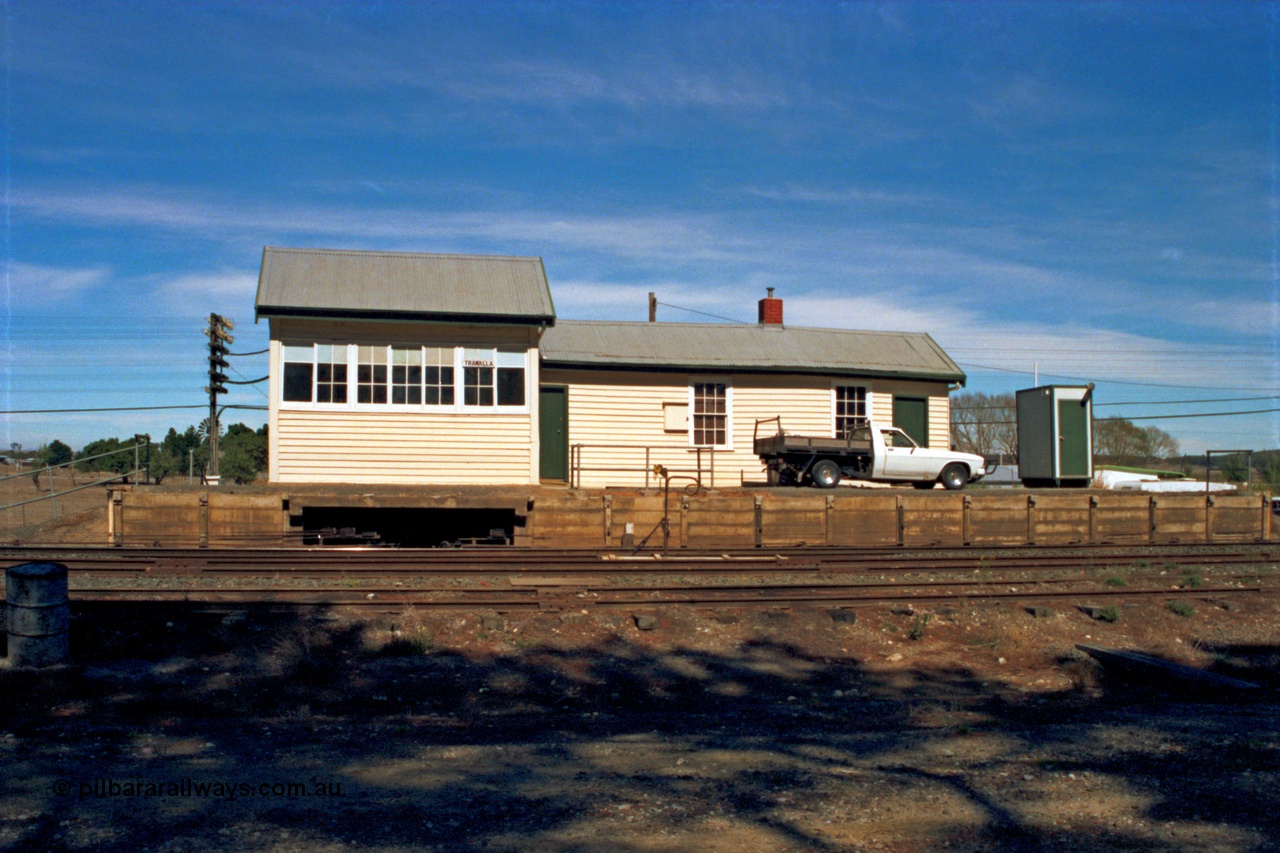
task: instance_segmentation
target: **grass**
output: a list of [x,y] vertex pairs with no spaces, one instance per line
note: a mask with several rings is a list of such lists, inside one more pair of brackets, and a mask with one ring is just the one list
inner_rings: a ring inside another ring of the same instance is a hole
[[931,614],[921,614],[916,616],[907,634],[908,639],[915,641],[923,638],[925,634],[927,626],[931,618]]
[[1128,584],[1127,580],[1122,577],[1113,575],[1105,580],[1105,584],[1112,587],[1126,587]]
[[1178,616],[1185,617],[1189,617],[1194,614],[1194,607],[1190,602],[1182,601],[1171,601],[1167,603],[1167,609]]
[[1111,623],[1115,623],[1119,621],[1120,617],[1120,610],[1114,606],[1107,606],[1100,609],[1097,613],[1096,618],[1100,621]]
[[367,654],[373,657],[409,657],[426,654],[434,648],[434,644],[430,636],[424,633],[417,633],[411,636],[404,635],[396,637],[381,645],[367,649]]
[[1203,585],[1204,581],[1200,575],[1193,573],[1188,573],[1183,578],[1180,585],[1186,588],[1198,589]]

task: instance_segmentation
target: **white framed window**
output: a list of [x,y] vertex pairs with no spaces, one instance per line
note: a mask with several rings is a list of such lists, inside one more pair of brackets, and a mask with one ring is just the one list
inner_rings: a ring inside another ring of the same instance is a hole
[[726,449],[730,446],[732,430],[732,387],[726,380],[714,378],[695,380],[690,386],[690,442],[692,446]]
[[838,438],[846,437],[852,430],[868,425],[870,421],[870,392],[867,386],[838,384],[833,386],[833,435]]
[[440,411],[462,411],[475,408],[497,411],[528,411],[529,352],[515,349],[317,343],[281,345],[281,402],[288,404],[339,404],[355,409],[388,407]]
[[421,405],[423,398],[423,369],[424,353],[421,348],[402,347],[392,346],[391,351],[390,402],[394,405]]
[[453,406],[455,401],[455,354],[453,348],[435,347],[426,347],[423,351],[424,367],[423,378],[425,391],[423,401],[427,406]]
[[356,402],[364,404],[385,404],[389,401],[388,390],[388,346],[358,346],[357,379],[357,391]]

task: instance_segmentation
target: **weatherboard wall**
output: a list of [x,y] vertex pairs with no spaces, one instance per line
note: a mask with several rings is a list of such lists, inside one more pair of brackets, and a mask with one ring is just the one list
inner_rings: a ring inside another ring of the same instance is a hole
[[[584,487],[640,487],[659,484],[651,468],[660,464],[679,477],[697,477],[700,453],[691,444],[686,420],[679,429],[672,429],[671,412],[675,408],[687,419],[693,382],[724,382],[728,387],[730,441],[714,451],[714,484],[721,487],[764,482],[765,470],[752,445],[756,421],[780,416],[787,433],[827,436],[834,434],[834,384],[868,386],[873,420],[891,424],[893,395],[923,396],[929,400],[930,444],[947,447],[949,415],[946,385],[808,375],[659,373],[615,370],[581,370],[547,367],[542,370],[542,384],[568,387],[568,440],[577,469],[573,484]],[[712,483],[712,450],[701,450],[702,483]]]
[[[270,481],[277,483],[441,484],[529,484],[537,482],[538,438],[537,428],[539,367],[535,330],[504,326],[272,319],[269,431]],[[282,343],[306,344],[311,342],[374,345],[509,347],[527,349],[526,405],[516,410],[454,408],[449,410],[345,404],[287,403],[281,401]]]

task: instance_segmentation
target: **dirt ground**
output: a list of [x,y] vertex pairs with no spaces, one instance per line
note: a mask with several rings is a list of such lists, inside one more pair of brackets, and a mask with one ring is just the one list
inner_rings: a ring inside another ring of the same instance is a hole
[[37,472],[29,469],[21,470],[10,463],[0,465],[0,508],[0,543],[18,543],[36,541],[47,543],[73,542],[98,545],[106,544],[105,524],[107,505],[106,486],[80,487],[108,478],[109,474],[61,469],[54,472],[55,497],[49,501],[50,484],[49,473],[42,469],[38,471],[38,483],[33,477]]
[[[1007,850],[1280,851],[1280,602],[1244,595],[1196,600],[1179,614],[1157,599],[1119,609],[1116,622],[1098,621],[1065,604],[1040,617],[1015,604],[895,611],[883,606],[848,612],[666,609],[511,613],[403,610],[375,618],[342,610],[287,611],[192,604],[72,604],[71,663],[38,672],[0,668],[0,850],[219,851],[866,851]],[[1258,689],[1231,691],[1113,675],[1075,648],[1078,642],[1134,649],[1257,683]],[[46,540],[74,541],[76,525],[65,518]]]

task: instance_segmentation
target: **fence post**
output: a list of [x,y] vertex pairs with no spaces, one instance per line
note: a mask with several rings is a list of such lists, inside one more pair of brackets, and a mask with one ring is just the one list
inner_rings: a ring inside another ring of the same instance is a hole
[[685,548],[689,547],[689,521],[690,503],[688,495],[681,496],[680,511],[680,547]]
[[1093,544],[1096,540],[1096,513],[1099,503],[1097,496],[1089,496],[1088,526],[1088,543]]
[[612,547],[612,539],[611,535],[612,527],[613,495],[603,495],[604,547]]
[[763,496],[758,494],[754,496],[753,508],[754,514],[754,546],[758,548],[763,546]]
[[825,500],[824,529],[824,544],[829,546],[834,544],[835,534],[833,527],[833,517],[835,501],[835,495],[826,495]]
[[206,548],[209,546],[209,497],[208,493],[202,493],[199,497],[199,547]]
[[896,504],[897,526],[897,544],[900,546],[905,546],[905,511],[903,498],[900,495],[895,497]]
[[1036,495],[1029,495],[1027,499],[1027,531],[1026,536],[1028,544],[1034,545],[1036,540],[1035,529],[1035,511],[1037,504]]

